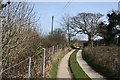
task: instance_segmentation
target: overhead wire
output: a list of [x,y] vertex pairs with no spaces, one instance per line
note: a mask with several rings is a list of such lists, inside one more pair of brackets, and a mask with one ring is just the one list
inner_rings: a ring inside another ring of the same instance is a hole
[[58,15],[62,12],[68,7],[69,7],[70,3],[71,5],[71,0],[69,0],[65,5],[55,16]]
[[[57,16],[61,14],[61,12],[62,14],[64,10],[68,8],[71,3],[72,0],[69,0],[65,5],[55,16]],[[58,22],[57,20],[56,22]]]
[[[26,58],[26,59],[21,61],[21,62],[18,63],[13,65],[13,66],[7,68],[1,71],[0,74],[1,74],[6,71],[20,64],[29,59],[30,58]],[[71,0],[69,0],[66,4],[61,10],[61,11],[56,14],[55,16],[60,14],[59,13],[63,12],[68,6],[69,8],[70,3],[71,5]],[[32,57],[35,56],[34,54]],[[36,55],[38,55],[37,53]],[[58,22],[58,21],[57,20],[57,22]]]

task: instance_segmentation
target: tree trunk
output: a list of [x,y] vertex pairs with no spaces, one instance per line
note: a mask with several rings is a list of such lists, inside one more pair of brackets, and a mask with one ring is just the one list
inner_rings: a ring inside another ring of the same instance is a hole
[[92,47],[93,47],[93,43],[92,36],[90,35],[88,35],[88,44]]
[[70,40],[71,42],[70,34],[68,34],[68,41],[69,47],[71,45]]
[[88,42],[89,44],[92,40],[92,39],[91,35],[88,35]]

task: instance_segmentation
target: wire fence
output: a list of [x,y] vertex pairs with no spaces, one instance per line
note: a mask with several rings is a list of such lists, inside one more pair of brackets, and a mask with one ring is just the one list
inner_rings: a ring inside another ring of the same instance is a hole
[[22,60],[22,61],[18,63],[13,65],[14,66],[8,67],[8,68],[1,71],[0,74],[2,74],[2,78],[32,78],[37,77],[35,78],[40,77],[40,69],[41,61],[41,57],[38,53],[37,55],[34,55],[25,59],[26,60]]
[[[64,45],[65,46],[61,45],[56,45],[58,46],[54,46],[47,48],[45,48],[44,54],[46,55],[42,56],[43,53],[34,54],[33,56],[27,56],[29,57],[15,64],[14,65],[7,68],[1,70],[0,74],[2,75],[2,79],[11,78],[29,78],[27,79],[32,78],[40,78],[45,77],[46,73],[49,69],[53,60],[57,58],[57,57],[61,52],[61,51],[65,50],[66,46]],[[45,57],[45,61],[43,63],[42,59],[44,59],[41,57]],[[43,73],[42,71],[43,69]],[[43,75],[44,73],[44,77]]]
[[51,66],[53,60],[55,60],[58,56],[59,55],[63,52],[61,51],[63,51],[67,50],[67,46],[65,45],[56,45],[58,46],[53,46],[49,48],[46,49],[46,54],[47,54],[45,58],[46,58],[45,61],[46,59],[45,65],[46,63],[45,68],[45,72],[46,74],[49,70]]

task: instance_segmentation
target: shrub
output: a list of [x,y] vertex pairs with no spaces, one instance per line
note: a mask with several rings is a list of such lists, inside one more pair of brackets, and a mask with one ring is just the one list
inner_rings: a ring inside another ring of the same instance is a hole
[[120,63],[120,47],[114,46],[100,46],[98,47],[91,48],[89,47],[90,48],[85,48],[83,54],[82,54],[84,59],[90,64],[88,65],[90,65],[95,69],[105,76],[109,78],[118,78],[120,77],[119,73],[120,75],[120,67],[119,69]]

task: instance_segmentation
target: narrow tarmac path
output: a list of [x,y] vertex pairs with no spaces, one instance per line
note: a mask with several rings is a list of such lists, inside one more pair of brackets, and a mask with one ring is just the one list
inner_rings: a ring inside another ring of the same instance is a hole
[[58,67],[57,78],[72,78],[71,75],[70,71],[69,70],[68,62],[70,55],[76,50],[73,50],[71,51],[65,55],[61,61],[60,62]]
[[100,80],[106,80],[104,77],[95,71],[89,66],[85,60],[83,60],[81,52],[83,51],[81,50],[80,49],[77,53],[77,56],[76,54],[77,61],[79,65],[88,76],[89,77],[93,80],[97,79]]

